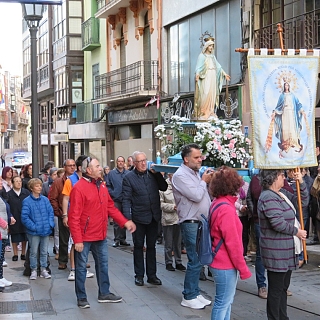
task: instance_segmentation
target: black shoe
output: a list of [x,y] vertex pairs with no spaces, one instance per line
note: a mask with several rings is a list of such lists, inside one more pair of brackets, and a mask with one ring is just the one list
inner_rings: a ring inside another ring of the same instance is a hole
[[186,267],[182,264],[176,264],[176,269],[182,271],[186,271]]
[[143,286],[144,284],[144,282],[143,277],[135,277],[135,285],[139,286]]
[[120,242],[119,241],[115,241],[112,246],[115,247],[119,247],[120,246]]
[[162,285],[162,283],[160,279],[155,276],[155,277],[147,279],[147,282],[154,285]]
[[120,245],[123,246],[130,246],[129,242],[128,244],[124,239],[124,241],[120,241]]
[[90,308],[90,304],[88,303],[87,299],[78,299],[77,303],[78,307],[83,309],[88,308]]
[[53,254],[57,254],[55,247],[53,247]]
[[21,254],[21,260],[26,260],[26,256],[23,254]]
[[16,255],[12,256],[12,261],[18,261],[18,257],[19,256]]
[[203,270],[200,272],[199,280],[204,281],[208,280],[207,279]]
[[171,271],[175,271],[175,269],[172,264],[167,264],[166,266],[166,270]]

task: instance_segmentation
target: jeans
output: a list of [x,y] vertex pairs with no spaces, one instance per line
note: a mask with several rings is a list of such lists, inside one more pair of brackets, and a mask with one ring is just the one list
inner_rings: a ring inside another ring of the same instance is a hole
[[29,258],[30,262],[30,269],[32,270],[36,270],[37,268],[37,261],[38,249],[40,245],[40,265],[41,269],[43,269],[47,268],[48,259],[47,256],[48,254],[49,236],[39,236],[35,235],[27,234],[30,250]]
[[181,232],[180,225],[176,224],[173,225],[163,226],[164,248],[165,262],[166,266],[168,264],[172,264],[173,262],[172,256],[172,252],[174,252],[175,264],[182,264],[181,255]]
[[[134,252],[133,251],[134,267],[135,277],[144,277],[145,269],[146,269],[146,274],[149,279],[155,277],[157,269],[156,266],[156,248],[155,248],[157,236],[158,224],[155,220],[152,220],[150,224],[143,224],[135,222],[136,226],[136,230],[133,234]],[[143,248],[145,239],[146,241],[146,268],[144,266],[144,259]]]
[[238,278],[238,273],[236,269],[222,270],[209,267],[213,275],[214,280],[216,284],[216,292],[214,304],[212,310],[211,316],[211,320],[229,320],[231,313],[231,306],[233,302]]
[[262,287],[266,287],[265,267],[264,266],[262,262],[260,250],[260,225],[257,223],[255,223],[255,227],[256,243],[256,254],[255,269],[256,279],[256,283],[259,289]]
[[202,268],[202,264],[199,261],[196,251],[196,239],[198,224],[196,223],[183,223],[179,226],[181,226],[182,237],[187,251],[187,255],[188,259],[187,268],[185,275],[184,284],[184,289],[183,291],[184,299],[189,300],[195,299],[200,293],[199,284],[199,278],[200,272]]
[[87,264],[89,251],[91,250],[95,263],[95,268],[97,280],[98,285],[99,289],[98,295],[101,296],[106,295],[110,293],[109,289],[110,285],[108,273],[108,253],[107,238],[101,241],[83,242],[84,247],[82,252],[75,251],[75,289],[76,295],[78,300],[87,298],[85,287],[86,275],[87,270],[85,265]]
[[[118,241],[122,242],[126,241],[126,228],[120,228],[120,227],[114,220],[113,230],[114,228],[114,240],[115,242]],[[114,201],[114,206],[122,212],[122,204],[123,203]]]
[[268,320],[289,320],[289,317],[287,315],[287,290],[290,284],[290,281],[292,272],[290,269],[286,272],[274,272],[267,270],[268,280],[268,285],[269,283],[267,302],[267,314]]

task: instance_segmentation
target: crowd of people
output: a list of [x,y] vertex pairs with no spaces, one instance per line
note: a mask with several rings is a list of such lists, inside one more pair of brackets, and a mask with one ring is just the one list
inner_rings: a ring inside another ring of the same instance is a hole
[[[213,170],[209,168],[201,176],[199,172],[202,165],[201,150],[197,144],[184,145],[181,151],[183,163],[174,174],[164,174],[154,171],[152,166],[148,168],[146,154],[138,150],[126,159],[119,155],[112,170],[107,166],[102,168],[98,160],[85,155],[79,156],[76,160],[66,159],[59,170],[51,160],[47,163],[38,178],[32,178],[32,164],[26,165],[19,173],[6,165],[3,169],[0,184],[0,289],[13,283],[3,277],[4,255],[11,242],[13,251],[12,261],[19,261],[18,249],[22,251],[19,259],[25,260],[25,273],[32,281],[39,277],[51,279],[50,262],[48,258],[49,235],[53,236],[54,242],[53,252],[58,263],[58,270],[70,269],[67,281],[74,281],[78,308],[89,308],[85,285],[86,279],[95,276],[88,269],[88,257],[90,250],[94,258],[99,302],[120,302],[123,298],[110,292],[108,269],[107,226],[112,221],[114,232],[113,247],[129,246],[126,237],[126,229],[132,232],[134,285],[144,286],[145,276],[148,284],[161,286],[162,282],[157,275],[156,244],[160,236],[164,243],[164,260],[167,271],[185,271],[182,306],[194,309],[202,309],[212,304],[201,292],[199,285],[204,269],[197,256],[196,247],[197,230],[201,214],[210,215],[210,229],[213,250],[223,241],[214,260],[208,267],[208,276],[212,276],[216,287],[211,319],[230,319],[231,307],[234,298],[238,277],[246,279],[252,276],[247,264],[255,257],[255,274],[259,297],[267,300],[267,319],[287,319],[287,299],[292,271],[304,265],[301,241],[309,237],[315,244],[320,233],[320,224],[315,217],[319,207],[320,187],[320,167],[300,170],[262,170],[252,178],[239,176],[236,170],[225,166]],[[298,214],[297,185],[300,190],[303,213],[303,222]],[[181,254],[185,248],[188,260],[187,265],[183,265]],[[320,143],[317,143],[317,155],[320,159]]]

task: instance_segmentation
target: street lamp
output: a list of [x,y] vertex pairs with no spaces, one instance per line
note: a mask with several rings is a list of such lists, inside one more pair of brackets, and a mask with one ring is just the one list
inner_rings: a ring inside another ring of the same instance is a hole
[[31,52],[31,121],[32,143],[32,175],[34,179],[39,177],[39,129],[39,112],[37,98],[37,49],[36,45],[37,37],[36,37],[39,25],[42,18],[43,17],[44,5],[36,4],[22,4],[23,16],[28,25],[30,34]]

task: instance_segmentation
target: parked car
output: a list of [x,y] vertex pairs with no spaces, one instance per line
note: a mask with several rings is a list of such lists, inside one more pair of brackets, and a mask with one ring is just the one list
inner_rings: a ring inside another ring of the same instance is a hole
[[12,167],[16,168],[20,168],[25,165],[29,164],[29,160],[28,159],[24,153],[16,152],[18,153],[14,153],[12,159],[11,158],[12,163]]

